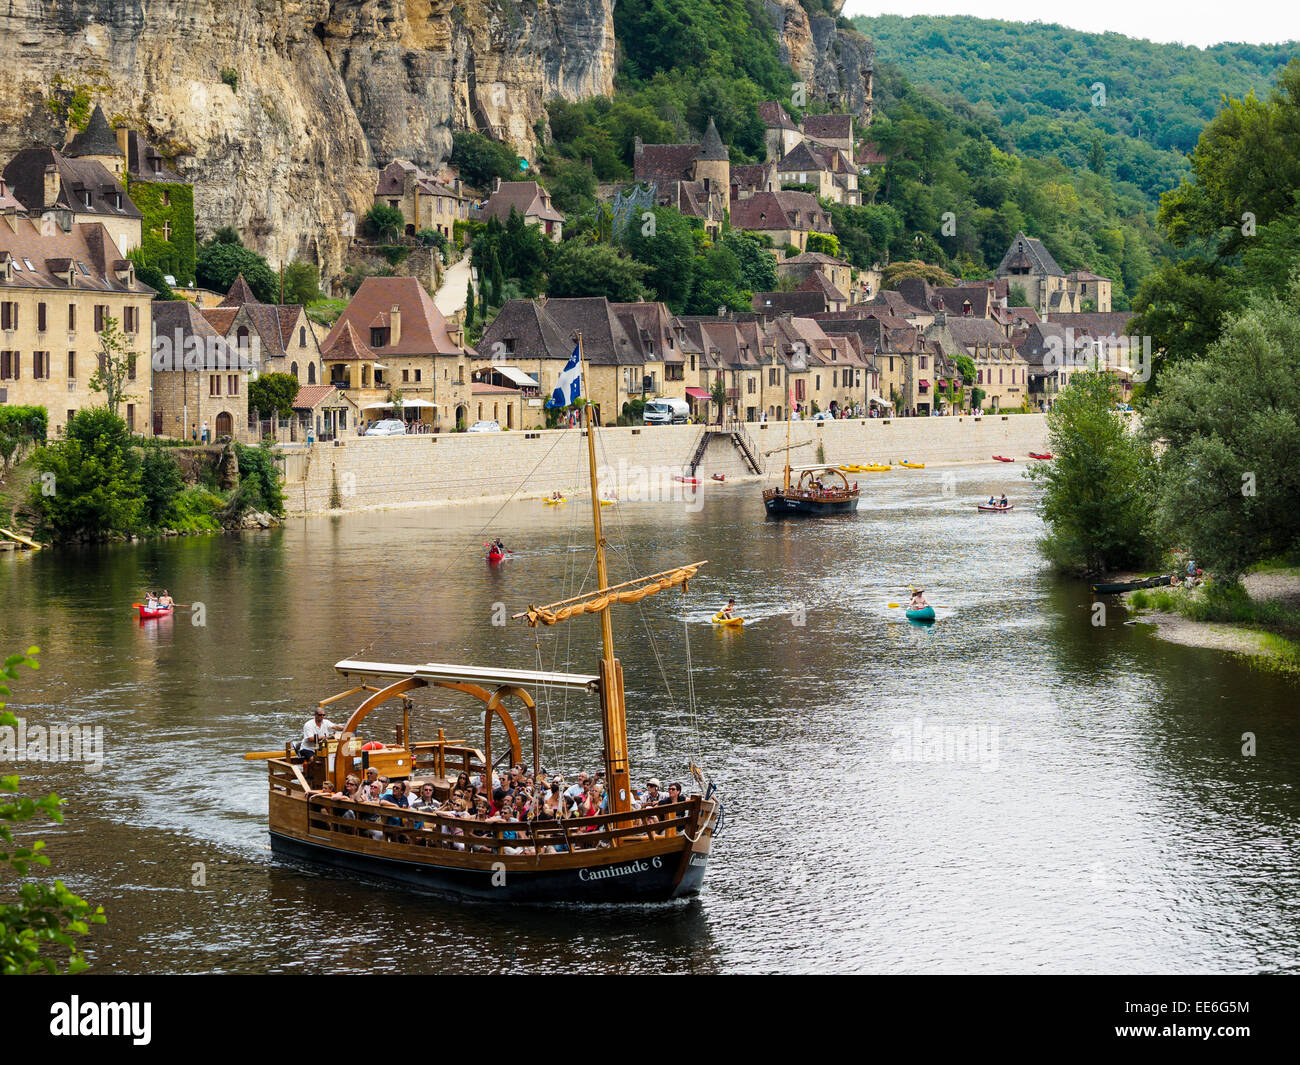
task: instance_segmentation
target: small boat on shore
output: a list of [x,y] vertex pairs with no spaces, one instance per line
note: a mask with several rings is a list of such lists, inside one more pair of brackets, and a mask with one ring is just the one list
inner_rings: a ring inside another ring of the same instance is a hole
[[998,455],[991,456],[994,460],[1006,463],[1010,463],[1014,462],[1014,458]]
[[1108,595],[1113,594],[1120,594],[1139,589],[1167,586],[1171,584],[1173,575],[1161,575],[1153,577],[1124,582],[1095,584],[1090,587],[1094,594]]
[[927,606],[915,609],[909,609],[905,612],[908,620],[922,622],[933,622],[936,616],[933,606]]
[[976,506],[979,511],[990,512],[1005,512],[1014,509],[1014,504],[1009,503],[1005,506],[999,505],[980,504]]
[[694,485],[699,485],[700,483],[699,479],[694,477],[689,477],[679,476],[674,478],[675,481],[682,483]]
[[716,473],[711,475],[711,479],[717,482],[725,482],[725,475]]
[[901,467],[912,469],[925,469],[925,463],[913,463],[906,460],[898,462]]
[[1044,460],[1042,461],[1052,460],[1054,457],[1052,453],[1041,453],[1029,452],[1029,457],[1038,460]]
[[863,467],[862,467],[860,472],[888,472],[892,470],[892,465],[886,464],[869,464]]

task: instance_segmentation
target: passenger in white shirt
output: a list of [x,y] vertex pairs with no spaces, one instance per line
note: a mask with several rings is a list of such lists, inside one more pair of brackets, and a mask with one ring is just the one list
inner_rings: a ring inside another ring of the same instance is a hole
[[313,717],[304,724],[302,741],[299,746],[300,753],[306,753],[315,754],[320,743],[328,739],[331,734],[339,732],[342,726],[333,723],[325,718],[323,709],[318,708],[314,713]]

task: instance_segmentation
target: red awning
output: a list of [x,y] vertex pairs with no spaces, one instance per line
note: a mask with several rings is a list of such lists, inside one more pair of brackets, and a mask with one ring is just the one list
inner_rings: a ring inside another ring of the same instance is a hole
[[925,390],[929,388],[930,384],[928,380],[919,380],[919,386],[921,390]]
[[704,389],[696,387],[687,387],[685,390],[687,396],[692,399],[703,400],[707,400],[711,399],[710,393]]

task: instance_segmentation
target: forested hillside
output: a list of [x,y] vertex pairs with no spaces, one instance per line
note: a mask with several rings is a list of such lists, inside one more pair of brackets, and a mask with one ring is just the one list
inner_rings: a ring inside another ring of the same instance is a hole
[[[1266,95],[1278,71],[1296,52],[1296,45],[1221,44],[1205,50],[1140,40],[1113,33],[1089,34],[1050,24],[1025,24],[956,16],[883,16],[854,18],[853,24],[875,42],[879,64],[897,64],[912,82],[936,93],[941,100],[965,100],[976,112],[997,117],[1014,147],[1035,157],[1058,157],[1073,168],[1091,167],[1137,185],[1153,200],[1189,173],[1186,158],[1205,123],[1220,110],[1224,96]],[[1104,85],[1104,99],[1093,86]]]

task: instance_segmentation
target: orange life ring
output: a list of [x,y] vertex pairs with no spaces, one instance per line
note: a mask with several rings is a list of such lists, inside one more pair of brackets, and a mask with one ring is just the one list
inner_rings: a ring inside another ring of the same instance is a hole
[[372,741],[363,745],[361,749],[364,751],[370,751],[381,750],[385,748],[385,744],[378,741]]

